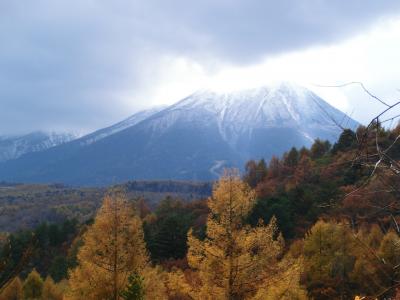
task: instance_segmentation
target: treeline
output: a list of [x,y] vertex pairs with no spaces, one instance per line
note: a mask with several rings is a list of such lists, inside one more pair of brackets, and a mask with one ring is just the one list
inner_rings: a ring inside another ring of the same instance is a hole
[[128,197],[133,198],[145,198],[153,208],[163,199],[168,196],[188,201],[207,198],[211,195],[212,189],[212,182],[195,182],[189,181],[167,180],[156,180],[148,181],[142,180],[144,181],[130,181],[117,186],[124,189]]
[[4,289],[0,295],[0,300],[7,300],[30,299],[62,300],[64,299],[64,294],[68,288],[68,282],[64,280],[56,284],[51,277],[52,276],[47,276],[45,280],[39,274],[34,268],[29,274],[24,281],[21,281],[20,277],[18,276],[12,279]]
[[[316,140],[310,149],[303,148],[299,149],[293,148],[281,158],[273,157],[267,166],[264,160],[256,161],[249,161],[246,165],[245,181],[257,191],[258,201],[250,218],[253,224],[260,218],[267,221],[273,214],[277,217],[279,226],[287,238],[301,238],[319,218],[326,218],[336,220],[346,220],[354,228],[364,224],[378,224],[385,232],[391,228],[398,231],[400,186],[400,178],[399,174],[375,167],[376,162],[372,160],[369,164],[362,163],[359,158],[361,152],[369,152],[370,157],[377,157],[376,151],[376,135],[379,135],[379,143],[384,150],[386,145],[393,145],[386,154],[395,160],[400,161],[400,143],[396,143],[400,134],[400,125],[391,131],[379,126],[378,132],[366,132],[366,127],[361,127],[355,132],[348,130],[344,130],[336,144],[332,145],[326,141]],[[360,149],[360,139],[364,139],[368,133],[368,143]]]

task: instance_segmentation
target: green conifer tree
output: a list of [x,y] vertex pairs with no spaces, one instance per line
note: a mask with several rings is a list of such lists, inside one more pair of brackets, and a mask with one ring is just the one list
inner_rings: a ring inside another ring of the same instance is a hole
[[126,300],[141,300],[145,299],[144,297],[144,293],[143,278],[139,275],[136,273],[132,273],[128,278],[128,284],[126,288],[126,289],[121,292],[121,297]]

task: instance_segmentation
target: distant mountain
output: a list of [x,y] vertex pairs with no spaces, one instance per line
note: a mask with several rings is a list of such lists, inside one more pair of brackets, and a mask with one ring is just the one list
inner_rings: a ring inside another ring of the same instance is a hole
[[0,162],[15,159],[27,153],[43,151],[55,146],[57,146],[71,141],[78,137],[77,135],[70,133],[49,133],[38,131],[24,135],[10,136],[0,136]]
[[340,133],[340,128],[334,123],[344,123],[351,128],[357,127],[358,123],[330,105],[312,92],[302,87],[286,83],[229,93],[220,93],[206,90],[197,92],[173,105],[145,116],[141,120],[114,132],[111,128],[118,128],[118,124],[72,142],[37,153],[26,155],[16,160],[0,164],[0,180],[26,182],[60,182],[79,185],[104,185],[136,179],[153,179],[208,180],[217,178],[224,167],[234,166],[241,168],[248,159],[269,158],[273,155],[280,155],[291,147],[309,146],[317,138],[335,141]]
[[[23,155],[29,153],[42,151],[74,140],[80,137],[76,134],[70,133],[48,133],[40,131],[36,131],[25,135],[4,136],[0,136],[0,162],[2,162],[18,158]],[[166,107],[164,106],[161,106],[141,111],[118,123],[109,127],[101,129],[85,136],[78,141],[83,146],[91,144],[134,125],[140,122]]]

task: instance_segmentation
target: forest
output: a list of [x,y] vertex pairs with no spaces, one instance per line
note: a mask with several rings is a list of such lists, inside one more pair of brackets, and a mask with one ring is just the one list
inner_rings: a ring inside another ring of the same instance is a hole
[[[71,220],[75,219],[80,223],[85,222],[94,216],[95,213],[101,205],[103,196],[106,191],[106,187],[84,187],[68,186],[61,184],[21,184],[0,182],[0,232],[14,232],[21,229],[32,229],[44,222],[53,223],[61,223],[67,220]],[[124,190],[128,198],[144,198],[149,206],[153,208],[163,199],[168,196],[186,201],[190,201],[196,199],[205,199],[211,195],[212,187],[212,182],[202,182],[180,181],[164,180],[166,181],[131,181],[115,186]]]
[[103,203],[93,218],[82,219],[73,216],[60,222],[42,223],[33,228],[2,235],[0,242],[0,299],[268,299],[400,299],[400,217],[399,212],[400,188],[400,146],[397,142],[400,136],[400,125],[389,130],[376,121],[372,126],[360,127],[355,131],[344,129],[335,145],[317,139],[310,148],[291,149],[281,157],[274,157],[270,160],[248,161],[243,174],[229,168],[213,187],[212,196],[207,199],[189,201],[167,196],[155,207],[141,197],[132,196],[122,187],[114,187],[104,193]]

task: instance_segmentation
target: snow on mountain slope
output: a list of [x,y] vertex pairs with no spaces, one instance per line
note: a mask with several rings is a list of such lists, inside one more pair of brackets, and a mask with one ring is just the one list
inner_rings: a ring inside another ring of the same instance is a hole
[[[285,128],[292,128],[297,130],[307,139],[311,142],[316,138],[324,138],[334,141],[337,137],[339,130],[338,123],[348,122],[347,126],[353,129],[359,124],[341,112],[333,107],[308,89],[289,83],[283,83],[274,86],[264,86],[259,88],[230,93],[219,93],[209,90],[203,90],[195,93],[163,111],[157,120],[153,121],[154,130],[162,131],[167,129],[178,121],[182,121],[194,124],[199,123],[200,126],[207,126],[207,122],[215,121],[218,125],[219,132],[226,142],[235,147],[244,134],[250,138],[255,130],[262,129]],[[318,136],[322,128],[329,135]]]
[[334,143],[341,131],[337,123],[345,123],[350,128],[354,129],[358,123],[330,105],[312,92],[302,87],[287,83],[273,86],[268,86],[236,92],[223,93],[207,90],[199,91],[169,107],[139,113],[122,122],[71,142],[36,153],[25,155],[18,159],[0,164],[0,180],[16,182],[59,182],[78,185],[107,185],[134,179],[149,179],[208,180],[217,178],[225,167],[243,168],[248,159],[269,159],[274,155],[281,155],[292,147],[310,146],[316,138],[327,139]]
[[102,139],[106,137],[121,131],[125,129],[135,125],[144,120],[157,113],[166,107],[164,106],[158,106],[146,110],[140,111],[136,113],[128,118],[116,124],[106,128],[102,129],[90,134],[85,136],[80,139],[80,143],[82,146],[89,145]]
[[18,158],[26,153],[43,151],[52,147],[66,143],[71,141],[77,138],[77,135],[70,133],[57,133],[53,132],[49,133],[38,131],[24,135],[14,136],[0,136],[0,162],[1,162]]

